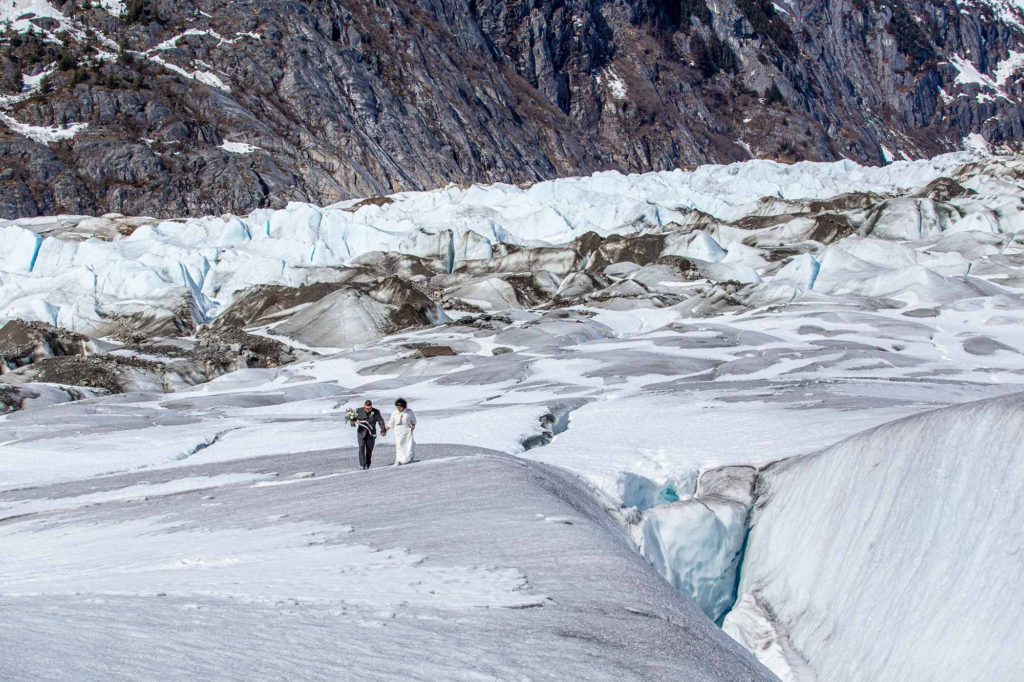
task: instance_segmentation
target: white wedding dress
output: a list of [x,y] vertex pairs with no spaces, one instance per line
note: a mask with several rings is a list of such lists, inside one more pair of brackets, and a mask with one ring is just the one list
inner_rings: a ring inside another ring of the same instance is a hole
[[411,409],[407,408],[401,412],[397,410],[391,415],[387,425],[388,431],[393,431],[395,436],[396,454],[395,465],[407,464],[414,459],[414,449],[413,428],[416,424],[416,417]]

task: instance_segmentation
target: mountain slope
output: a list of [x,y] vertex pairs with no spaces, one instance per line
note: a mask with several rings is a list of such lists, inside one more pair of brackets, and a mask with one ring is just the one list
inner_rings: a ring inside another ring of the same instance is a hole
[[759,156],[785,160],[851,158],[876,164],[902,153],[921,157],[960,147],[971,132],[997,145],[1024,137],[1018,71],[1024,50],[1019,7],[1008,2],[880,0],[772,3],[765,0],[726,0],[712,7],[698,0],[668,2],[431,0],[412,4],[395,0],[203,2],[137,0],[127,3],[66,2],[58,8],[42,0],[5,0],[0,12],[8,26],[0,63],[0,171],[0,217],[13,217],[67,212],[172,215],[244,211],[301,199],[326,204],[342,198],[471,181],[522,182],[611,168],[637,172]]

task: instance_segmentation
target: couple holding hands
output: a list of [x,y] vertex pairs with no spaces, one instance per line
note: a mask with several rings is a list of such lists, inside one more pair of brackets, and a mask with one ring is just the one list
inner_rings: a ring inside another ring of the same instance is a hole
[[377,435],[377,425],[381,428],[381,437],[386,436],[389,430],[394,430],[396,441],[396,458],[394,464],[399,465],[410,463],[414,456],[414,447],[413,432],[416,426],[416,418],[412,410],[408,409],[407,402],[400,397],[395,403],[395,411],[385,423],[379,410],[373,407],[372,401],[366,400],[362,409],[348,410],[346,417],[350,425],[356,429],[360,467],[365,470],[370,468],[372,455]]

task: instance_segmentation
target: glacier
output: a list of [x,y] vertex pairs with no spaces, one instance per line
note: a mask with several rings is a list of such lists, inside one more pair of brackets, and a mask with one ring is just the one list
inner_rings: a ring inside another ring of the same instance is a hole
[[[0,381],[0,507],[2,603],[0,678],[46,677],[56,657],[74,677],[218,675],[299,675],[360,677],[854,680],[1013,679],[1020,612],[1012,598],[1024,581],[1018,566],[1024,378],[1024,188],[1020,158],[961,154],[891,165],[746,163],[636,176],[605,173],[532,185],[458,187],[232,216],[181,218],[51,216],[0,224],[0,320],[34,320],[88,335],[70,359],[127,358],[123,391],[51,381],[39,368],[65,359],[40,342],[4,360]],[[400,394],[417,411],[421,463],[386,469],[394,450],[383,440],[369,472],[358,472],[343,412],[368,397],[386,408]],[[289,345],[285,361],[188,374],[173,364],[200,347],[203,333],[231,328]]]
[[[726,629],[742,641],[786,653],[775,670],[784,679],[906,680],[911,679],[1014,679],[1019,673],[1021,602],[1015,597],[1024,578],[1020,557],[1024,512],[1024,394],[1018,393],[907,417],[854,436],[826,450],[768,467],[761,475],[762,494],[754,517],[743,565],[740,606],[726,618]],[[767,632],[750,624],[767,620]]]
[[[0,674],[5,680],[46,676],[59,664],[59,675],[83,679],[160,676],[171,679],[311,676],[316,679],[470,679],[547,678],[581,674],[596,679],[770,680],[770,675],[702,617],[696,607],[659,580],[620,538],[611,533],[585,489],[563,473],[536,466],[526,468],[500,453],[448,446],[421,449],[422,463],[399,471],[357,471],[351,449],[287,455],[180,470],[149,471],[96,479],[91,487],[63,484],[3,495],[2,603]],[[502,485],[500,496],[480,481]]]
[[[296,202],[281,210],[260,209],[248,215],[167,220],[111,215],[102,217],[70,216],[0,221],[0,317],[35,319],[89,334],[109,332],[112,317],[172,306],[184,295],[203,299],[203,314],[212,318],[246,288],[262,283],[295,286],[331,278],[330,268],[347,265],[370,252],[394,252],[447,261],[449,271],[458,263],[491,258],[502,245],[537,247],[564,244],[591,231],[600,235],[635,234],[708,216],[719,223],[710,234],[700,232],[685,246],[664,251],[711,262],[729,261],[722,244],[730,246],[734,261],[718,267],[717,277],[755,283],[761,276],[738,254],[740,235],[725,223],[748,216],[785,214],[801,202],[830,199],[847,193],[897,194],[958,172],[979,160],[966,151],[926,161],[899,162],[880,168],[858,166],[851,162],[782,164],[764,161],[637,175],[604,172],[588,177],[541,182],[525,189],[502,184],[394,194],[379,201],[351,200],[323,208]],[[464,292],[467,298],[494,307],[508,304],[494,281],[483,291]],[[897,208],[883,209],[870,222],[878,237],[904,236],[886,231],[884,225],[903,218]],[[1000,232],[1016,232],[1020,218],[1003,217]],[[944,227],[936,216],[928,216],[934,234]],[[996,195],[1010,191],[997,186],[989,190]]]

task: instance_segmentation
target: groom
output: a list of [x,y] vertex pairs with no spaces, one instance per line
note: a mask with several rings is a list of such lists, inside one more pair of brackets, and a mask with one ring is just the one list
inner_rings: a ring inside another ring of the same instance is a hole
[[376,426],[380,424],[382,437],[387,434],[387,428],[379,410],[373,407],[372,401],[366,400],[362,409],[356,411],[355,425],[357,434],[359,461],[362,470],[369,469],[376,438]]

